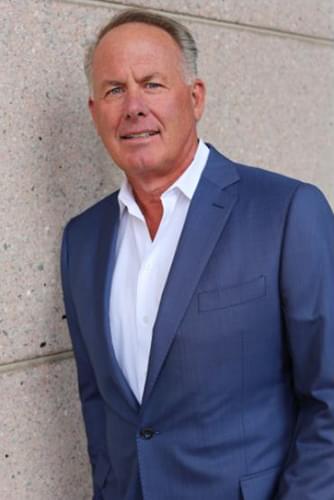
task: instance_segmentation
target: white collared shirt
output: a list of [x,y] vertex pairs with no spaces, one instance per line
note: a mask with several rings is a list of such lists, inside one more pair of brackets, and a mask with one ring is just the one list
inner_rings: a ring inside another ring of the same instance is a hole
[[163,215],[157,233],[152,241],[143,215],[133,196],[131,188],[126,179],[123,183],[118,196],[120,211],[120,226],[117,240],[116,261],[112,283],[110,299],[110,321],[112,341],[117,360],[124,375],[137,399],[141,402],[146,379],[153,330],[162,294],[186,217],[191,200],[209,155],[209,148],[200,140],[194,159],[189,166],[176,181],[162,195]]

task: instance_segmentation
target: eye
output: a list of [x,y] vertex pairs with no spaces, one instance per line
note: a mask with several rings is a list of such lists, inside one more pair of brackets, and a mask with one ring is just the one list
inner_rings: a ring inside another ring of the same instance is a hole
[[105,95],[107,96],[112,95],[116,95],[120,94],[123,90],[121,86],[115,86],[117,87],[113,87],[107,90]]
[[145,84],[146,88],[152,89],[161,87],[162,85],[160,83],[156,82],[148,82]]

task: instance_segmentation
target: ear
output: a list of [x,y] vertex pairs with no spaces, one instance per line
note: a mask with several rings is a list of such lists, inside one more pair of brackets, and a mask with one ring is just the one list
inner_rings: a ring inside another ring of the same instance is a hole
[[206,90],[204,82],[200,79],[195,79],[192,85],[191,93],[193,105],[194,114],[196,121],[199,121],[203,113],[205,105],[205,100]]
[[97,110],[97,106],[96,102],[92,96],[90,96],[88,100],[88,105],[90,113],[96,129],[98,135],[100,135],[99,129],[98,114]]
[[95,126],[97,125],[96,118],[95,106],[95,102],[93,98],[94,97],[89,96],[88,103],[89,110],[95,125]]

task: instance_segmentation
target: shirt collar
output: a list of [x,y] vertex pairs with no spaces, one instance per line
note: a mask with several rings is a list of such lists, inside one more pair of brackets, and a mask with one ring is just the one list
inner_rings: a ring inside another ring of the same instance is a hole
[[[181,175],[162,195],[162,197],[166,194],[175,189],[179,190],[188,198],[189,202],[193,196],[207,161],[209,154],[209,149],[202,139],[200,139],[198,145],[195,155],[191,163]],[[126,207],[130,214],[141,218],[142,216],[141,212],[134,198],[131,186],[126,177],[122,182],[118,196],[118,200],[120,209],[120,215],[122,215]]]

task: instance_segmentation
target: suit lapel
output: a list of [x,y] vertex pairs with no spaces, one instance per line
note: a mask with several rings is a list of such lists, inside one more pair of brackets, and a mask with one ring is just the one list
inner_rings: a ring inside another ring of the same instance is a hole
[[138,403],[118,363],[113,346],[112,339],[112,334],[110,329],[109,306],[112,277],[115,265],[117,236],[119,227],[119,207],[116,193],[110,199],[111,201],[109,209],[104,211],[102,218],[99,237],[96,267],[96,285],[95,292],[97,300],[97,319],[99,326],[99,331],[102,331],[104,336],[104,344],[108,347],[108,351],[110,362],[110,369],[116,382],[124,396],[132,408],[137,411],[139,407]]
[[228,187],[240,180],[236,170],[232,164],[211,147],[208,162],[192,200],[186,220],[163,294],[153,333],[148,372],[143,399],[143,405],[148,399],[183,316],[194,292],[201,275],[220,236],[236,201],[237,197],[233,188],[229,190]]

